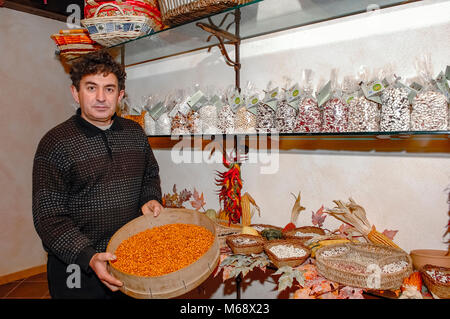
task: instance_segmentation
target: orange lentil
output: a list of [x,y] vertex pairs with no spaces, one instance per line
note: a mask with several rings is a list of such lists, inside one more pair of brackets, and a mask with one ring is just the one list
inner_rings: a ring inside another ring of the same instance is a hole
[[113,263],[114,267],[125,273],[142,276],[161,276],[178,270],[186,267],[197,260],[206,253],[213,243],[215,237],[210,231],[203,227],[191,224],[169,224],[163,226],[155,227],[136,234],[125,240],[119,245],[115,253],[117,258]]

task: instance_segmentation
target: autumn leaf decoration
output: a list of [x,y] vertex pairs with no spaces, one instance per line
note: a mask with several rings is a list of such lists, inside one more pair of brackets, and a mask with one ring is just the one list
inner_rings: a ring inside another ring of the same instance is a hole
[[169,208],[186,208],[182,205],[186,202],[191,198],[192,194],[193,193],[187,190],[188,189],[184,189],[179,193],[177,192],[177,188],[175,183],[172,190],[173,194],[167,193],[169,194],[164,194],[162,198],[162,203],[164,207]]
[[324,206],[322,205],[318,210],[316,213],[312,212],[312,224],[315,226],[322,228],[324,221],[325,220],[327,216],[324,211]]
[[195,199],[190,202],[192,206],[195,210],[200,211],[200,210],[202,207],[204,212],[205,211],[204,206],[206,203],[204,200],[204,198],[203,191],[200,196],[198,192],[194,187],[194,189],[193,198]]
[[393,240],[398,231],[399,230],[388,230],[386,229],[381,233],[390,239]]

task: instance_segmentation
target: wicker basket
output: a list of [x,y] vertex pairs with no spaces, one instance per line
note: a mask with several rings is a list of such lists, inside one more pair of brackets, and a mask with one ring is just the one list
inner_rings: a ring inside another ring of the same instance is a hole
[[[264,247],[264,251],[267,255],[272,263],[278,268],[285,266],[295,267],[303,264],[310,255],[310,249],[303,245],[297,240],[286,239],[276,240],[266,241]],[[305,250],[306,254],[302,257],[284,258],[278,258],[270,249],[273,247],[278,245],[291,246]]]
[[[115,9],[117,8],[107,5],[112,4],[119,6],[123,10],[124,15],[131,16],[144,16],[150,18],[155,24],[159,28],[155,28],[156,32],[157,31],[164,28],[161,18],[161,14],[155,1],[137,1],[131,0],[123,1],[119,0],[113,1],[103,1],[87,0],[85,2],[84,15],[85,19],[96,17],[121,16],[121,12]],[[102,7],[99,9],[100,5]]]
[[[238,234],[234,235],[230,235],[226,237],[226,243],[231,249],[234,254],[246,254],[244,255],[257,254],[263,252],[264,246],[264,241],[261,237],[247,234]],[[241,239],[248,239],[254,241],[254,243],[246,244],[240,244],[236,242]]]
[[95,43],[90,37],[87,29],[72,29],[70,30],[60,30],[59,33],[51,35],[51,39],[54,41],[58,48],[60,56],[66,58],[64,59],[70,60],[78,57],[81,55],[102,49],[100,45]]
[[196,20],[200,18],[214,14],[235,6],[245,4],[252,1],[250,0],[158,0],[163,22],[165,25],[174,26]]
[[435,266],[428,264],[423,266],[420,271],[424,282],[428,289],[432,293],[439,298],[444,299],[450,299],[450,280],[446,283],[442,283],[437,281],[430,276],[427,272],[433,270],[441,272],[446,276],[450,276],[450,268]]
[[298,240],[302,242],[304,242],[314,237],[312,236],[301,236],[297,235],[298,232],[307,234],[311,233],[315,233],[320,236],[321,236],[325,235],[325,231],[322,229],[318,227],[310,226],[302,226],[286,232],[284,233],[284,237],[288,239],[293,239]]
[[223,250],[228,250],[229,252],[229,247],[226,241],[226,238],[231,235],[234,235],[241,234],[242,230],[242,225],[238,224],[230,224],[228,227],[228,222],[218,219],[215,221],[216,231],[218,236],[220,249]]
[[[343,243],[321,247],[316,251],[316,264],[319,274],[330,280],[352,287],[358,287],[368,289],[382,290],[397,289],[401,287],[404,278],[408,277],[412,271],[412,262],[410,256],[400,249],[384,246],[369,244]],[[384,267],[388,268],[395,263],[404,262],[404,267],[399,267],[398,271],[390,272],[383,272]]]
[[[154,32],[154,30],[159,30],[159,28],[152,19],[145,16],[141,16],[125,15],[120,6],[110,3],[106,3],[99,6],[96,11],[93,18],[85,19],[80,22],[88,29],[91,38],[96,42],[107,47],[119,44]],[[102,8],[108,6],[113,6],[120,14],[116,16],[97,17],[98,13]]]

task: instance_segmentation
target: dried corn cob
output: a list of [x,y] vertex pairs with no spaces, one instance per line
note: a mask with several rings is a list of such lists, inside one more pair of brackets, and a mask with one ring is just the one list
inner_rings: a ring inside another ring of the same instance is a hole
[[259,214],[260,214],[260,209],[257,205],[254,199],[247,192],[242,196],[241,200],[242,210],[242,223],[245,227],[251,224],[251,203],[256,208]]
[[381,245],[388,246],[396,248],[400,248],[400,247],[396,245],[393,241],[383,234],[377,231],[374,225],[372,228],[370,232],[368,233],[367,237],[372,243]]

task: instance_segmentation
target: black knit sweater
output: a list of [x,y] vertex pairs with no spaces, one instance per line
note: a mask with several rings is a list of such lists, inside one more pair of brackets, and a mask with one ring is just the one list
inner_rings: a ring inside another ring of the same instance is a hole
[[76,263],[85,271],[90,272],[89,261],[96,252],[104,252],[111,236],[124,224],[141,215],[140,207],[149,200],[161,201],[161,194],[159,168],[145,134],[141,127],[136,122],[114,115],[112,127],[104,131],[86,121],[81,117],[79,108],[77,114],[48,132],[39,143],[34,159],[33,172],[33,196],[32,205],[34,225],[46,251],[55,255],[67,264]]

